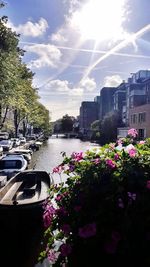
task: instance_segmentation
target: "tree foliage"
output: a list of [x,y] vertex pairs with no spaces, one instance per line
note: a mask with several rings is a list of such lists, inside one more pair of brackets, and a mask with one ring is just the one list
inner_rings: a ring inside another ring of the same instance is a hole
[[70,116],[67,114],[63,116],[61,120],[62,133],[63,132],[71,132],[73,130],[74,118],[75,117]]
[[117,127],[119,127],[121,122],[120,121],[120,117],[118,113],[116,112],[111,112],[107,114],[104,118],[101,123],[101,130],[100,128],[101,135],[100,140],[101,144],[103,144],[111,142],[115,140],[116,140],[117,136]]
[[[50,119],[48,110],[41,104],[39,102],[39,98],[37,90],[32,85],[34,74],[26,65],[22,60],[25,52],[18,47],[19,41],[19,35],[12,31],[12,29],[8,27],[7,22],[8,18],[4,16],[0,18],[0,129],[6,128],[7,122],[6,120],[8,112],[13,118],[13,127],[16,136],[21,122],[25,126],[29,123],[37,126],[42,128],[40,129],[47,132],[50,127]],[[0,3],[0,8],[4,6],[3,2]]]

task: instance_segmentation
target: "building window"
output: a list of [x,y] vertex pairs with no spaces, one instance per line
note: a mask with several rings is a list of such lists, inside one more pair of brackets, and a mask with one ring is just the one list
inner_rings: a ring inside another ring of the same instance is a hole
[[146,112],[142,112],[144,113],[139,113],[139,118],[138,119],[139,123],[145,122],[146,120]]
[[146,134],[146,133],[145,129],[140,129],[138,130],[139,134],[139,139],[141,139],[145,138]]
[[137,118],[138,118],[137,114],[133,114],[132,117],[132,122],[133,124],[137,124],[137,120],[138,122]]

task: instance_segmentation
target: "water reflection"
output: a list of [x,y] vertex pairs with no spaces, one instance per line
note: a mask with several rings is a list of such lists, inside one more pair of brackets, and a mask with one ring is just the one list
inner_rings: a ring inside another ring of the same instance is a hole
[[[52,136],[40,149],[40,150],[35,153],[32,162],[31,167],[35,166],[35,169],[41,170],[45,170],[51,173],[52,173],[53,168],[55,167],[62,162],[62,157],[61,152],[66,152],[67,155],[71,155],[72,152],[86,151],[87,149],[91,149],[92,147],[97,146],[96,144],[88,142],[84,142],[78,139],[73,139],[57,138]],[[54,177],[55,183],[59,183],[60,179],[59,175],[55,175]],[[62,178],[65,179],[65,177]]]

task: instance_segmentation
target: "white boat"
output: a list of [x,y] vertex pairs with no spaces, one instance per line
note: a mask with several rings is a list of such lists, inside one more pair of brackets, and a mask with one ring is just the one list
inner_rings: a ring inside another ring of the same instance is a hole
[[0,160],[0,175],[8,176],[7,177],[7,179],[10,179],[16,173],[26,170],[28,168],[28,164],[23,155],[14,155],[8,154],[10,155],[3,156]]
[[32,163],[31,162],[33,152],[31,150],[27,149],[14,149],[10,152],[6,154],[9,155],[23,155],[26,160],[27,160],[28,164]]
[[8,181],[4,187],[0,189],[0,209],[10,208],[11,210],[15,209],[27,209],[36,208],[40,206],[41,207],[43,203],[48,197],[49,193],[48,194],[48,190],[50,187],[51,182],[50,175],[45,171],[31,170],[27,170],[17,174]]

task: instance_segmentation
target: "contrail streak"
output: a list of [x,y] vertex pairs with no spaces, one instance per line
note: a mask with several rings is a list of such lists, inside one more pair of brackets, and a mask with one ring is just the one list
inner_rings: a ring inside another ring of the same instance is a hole
[[[89,49],[75,48],[71,47],[59,46],[55,45],[58,49],[67,50],[69,50],[81,52],[93,53],[98,54],[107,54],[108,52],[109,51],[101,50],[95,50]],[[112,56],[113,55],[114,55],[126,57],[141,58],[150,59],[150,56],[147,56],[138,54],[136,55],[137,54],[121,53],[113,52]],[[40,43],[26,42],[21,42],[19,43],[30,45],[41,45],[44,43]],[[49,44],[44,44],[47,45]]]
[[145,33],[149,31],[150,29],[150,24],[148,24],[137,32],[128,37],[126,40],[124,40],[117,45],[106,53],[106,54],[101,57],[97,60],[90,66],[88,68],[85,73],[80,82],[89,76],[90,72],[95,68],[95,66],[107,58],[111,55],[115,53],[125,47],[130,43],[131,43],[141,36]]

